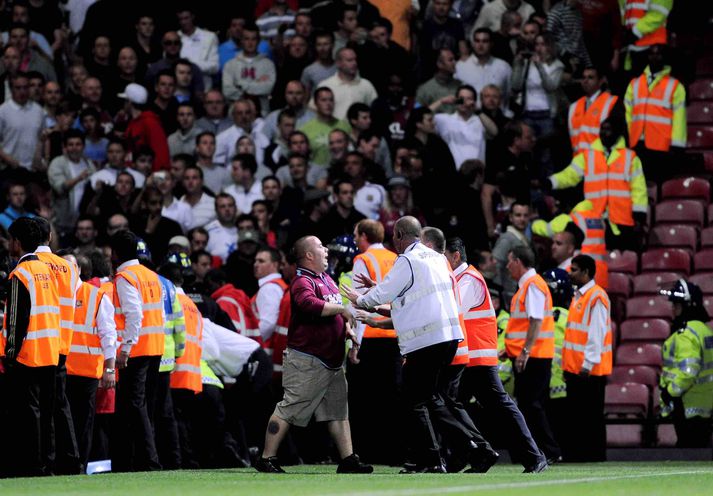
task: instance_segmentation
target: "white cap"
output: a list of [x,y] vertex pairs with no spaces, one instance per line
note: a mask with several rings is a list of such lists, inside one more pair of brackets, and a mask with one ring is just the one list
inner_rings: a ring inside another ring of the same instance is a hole
[[131,83],[126,86],[125,91],[116,95],[120,98],[128,100],[132,103],[142,105],[147,102],[148,94],[146,89],[142,86],[135,83]]

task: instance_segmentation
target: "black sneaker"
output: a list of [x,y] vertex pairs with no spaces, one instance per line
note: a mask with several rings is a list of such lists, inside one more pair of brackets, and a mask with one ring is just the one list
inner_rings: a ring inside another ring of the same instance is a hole
[[264,458],[260,457],[255,461],[254,467],[258,472],[267,473],[286,473],[279,464],[278,458],[276,457]]
[[546,458],[541,458],[534,466],[526,467],[523,473],[539,473],[543,472],[549,468]]
[[354,453],[349,456],[343,459],[339,464],[337,468],[337,473],[344,474],[369,474],[373,472],[373,466],[365,464],[361,462],[357,454]]
[[479,443],[481,444],[472,443],[473,447],[469,455],[471,467],[464,472],[467,473],[486,473],[497,461],[500,455],[487,443]]

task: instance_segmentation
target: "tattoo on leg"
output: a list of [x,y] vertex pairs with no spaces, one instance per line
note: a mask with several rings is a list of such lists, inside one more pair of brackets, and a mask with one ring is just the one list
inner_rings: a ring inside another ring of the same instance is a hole
[[268,425],[268,433],[272,435],[276,435],[279,432],[280,428],[279,424],[275,421],[270,421]]

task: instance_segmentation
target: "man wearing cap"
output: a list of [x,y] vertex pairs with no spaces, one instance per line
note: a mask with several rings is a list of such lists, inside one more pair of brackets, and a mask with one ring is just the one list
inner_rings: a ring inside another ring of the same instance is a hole
[[146,88],[133,82],[126,86],[125,91],[117,96],[125,100],[124,111],[131,118],[124,135],[130,152],[135,155],[142,146],[147,146],[153,150],[155,157],[153,166],[155,170],[166,169],[170,168],[170,158],[166,134],[163,130],[159,117],[153,112],[146,110],[148,95]]
[[187,237],[183,236],[173,236],[168,243],[168,254],[178,252],[184,253],[188,255],[190,251],[190,243]]

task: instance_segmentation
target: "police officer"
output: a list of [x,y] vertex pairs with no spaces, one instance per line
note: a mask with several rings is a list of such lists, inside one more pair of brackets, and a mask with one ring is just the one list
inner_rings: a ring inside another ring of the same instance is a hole
[[5,316],[5,325],[0,341],[0,356],[5,356],[4,363],[8,377],[10,396],[7,400],[11,421],[5,426],[9,441],[3,451],[6,457],[0,471],[10,476],[34,476],[49,475],[52,468],[47,466],[49,448],[52,444],[52,423],[55,382],[60,346],[60,307],[59,292],[50,269],[33,253],[45,239],[39,225],[30,218],[19,218],[8,228],[10,255],[18,258],[18,264],[9,276],[9,290]]
[[664,342],[663,353],[663,369],[660,381],[662,416],[673,418],[677,439],[677,448],[703,448],[711,446],[711,419],[713,411],[713,331],[706,323],[710,318],[703,304],[702,292],[698,286],[680,278],[674,285],[672,289],[660,291],[673,302],[675,316],[672,326],[672,335]]

